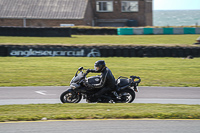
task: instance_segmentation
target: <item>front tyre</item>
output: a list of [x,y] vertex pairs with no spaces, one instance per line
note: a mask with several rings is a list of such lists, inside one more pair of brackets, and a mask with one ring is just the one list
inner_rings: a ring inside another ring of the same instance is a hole
[[131,103],[135,98],[135,92],[131,89],[125,89],[121,90],[118,94],[121,99],[121,102],[124,103]]
[[82,95],[74,92],[75,91],[68,90],[64,92],[63,92],[60,97],[61,102],[64,103],[76,103],[80,102],[80,101],[82,97]]

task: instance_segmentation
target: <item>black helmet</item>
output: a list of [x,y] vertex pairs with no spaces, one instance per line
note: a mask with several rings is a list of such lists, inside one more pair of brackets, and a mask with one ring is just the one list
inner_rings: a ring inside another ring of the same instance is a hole
[[[94,65],[95,70],[96,70],[99,72],[103,71],[103,69],[106,65],[104,60],[98,60],[100,61],[96,61]],[[99,66],[99,70],[97,70],[97,66],[98,68]]]

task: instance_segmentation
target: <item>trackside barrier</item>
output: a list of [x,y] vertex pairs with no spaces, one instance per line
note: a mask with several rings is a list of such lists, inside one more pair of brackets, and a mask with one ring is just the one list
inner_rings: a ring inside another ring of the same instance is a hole
[[72,35],[153,35],[172,34],[200,34],[200,28],[117,28],[119,29],[111,28],[108,29],[104,28],[98,29],[94,29],[74,28],[47,28],[27,27],[0,27],[0,36],[26,36],[45,37],[70,37],[72,33]]
[[117,29],[118,35],[120,34],[133,35],[133,29],[131,28],[119,28]]
[[59,28],[54,28],[50,27],[50,28],[25,27],[0,27],[0,36],[27,36],[48,37],[70,37],[72,33],[72,35],[117,35],[117,29],[115,28],[105,28],[95,29],[77,28],[63,28],[65,27]]
[[190,28],[187,27],[183,28],[119,28],[117,29],[118,35],[151,35],[155,34],[153,35],[166,34],[200,34],[200,27],[196,28]]
[[44,46],[38,45],[29,45],[31,46],[26,45],[22,46],[23,45],[0,45],[0,56],[6,56],[27,57],[32,57],[51,56],[55,56],[76,57],[186,57],[190,55],[194,57],[200,57],[200,47],[196,46],[197,47],[163,47],[143,46],[132,46],[128,47],[112,46],[82,46],[62,46],[54,45],[56,46],[42,45]]
[[71,28],[71,34],[74,35],[117,35],[117,29],[116,28],[110,29],[111,28],[107,29],[106,28],[96,29],[91,29],[77,28]]
[[0,27],[0,36],[22,36],[39,37],[71,37],[71,28],[44,28],[22,27]]

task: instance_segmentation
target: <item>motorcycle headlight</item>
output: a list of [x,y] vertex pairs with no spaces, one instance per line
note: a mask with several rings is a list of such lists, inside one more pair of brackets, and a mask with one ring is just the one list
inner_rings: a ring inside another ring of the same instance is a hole
[[73,83],[69,86],[73,89],[75,89],[80,87],[80,84],[74,83]]
[[69,86],[73,89],[77,88],[75,86],[71,85]]

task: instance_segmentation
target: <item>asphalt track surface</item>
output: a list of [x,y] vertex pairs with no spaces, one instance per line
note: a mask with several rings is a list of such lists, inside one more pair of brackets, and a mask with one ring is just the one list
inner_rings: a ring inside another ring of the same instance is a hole
[[[100,133],[104,132],[109,133],[121,133],[125,132],[138,133],[200,133],[200,120],[162,120],[140,119],[136,120],[80,120],[54,121],[20,122],[0,122],[0,133],[48,133],[64,133],[68,132],[79,133]],[[160,103],[164,104],[168,103],[177,104],[200,104],[200,87],[140,87],[140,92],[136,94],[136,98],[133,103]],[[23,104],[52,103],[60,103],[59,97],[61,93],[67,89],[67,87],[0,87],[0,105],[17,104]],[[83,100],[80,102],[84,103],[85,101]]]
[[35,122],[18,122],[4,123],[0,123],[0,133],[199,133],[200,131],[200,120],[79,120],[77,121],[74,120],[70,121],[57,121]]
[[[48,86],[44,87],[0,87],[0,105],[21,104],[36,104],[40,103],[40,104],[44,103],[51,104],[57,103],[61,103],[59,98],[61,93],[68,89],[68,87],[62,86]],[[136,97],[133,103],[147,103],[176,104],[199,104],[200,106],[200,87],[139,87],[139,91],[140,92],[136,93]],[[81,103],[85,103],[85,100],[81,100]]]

